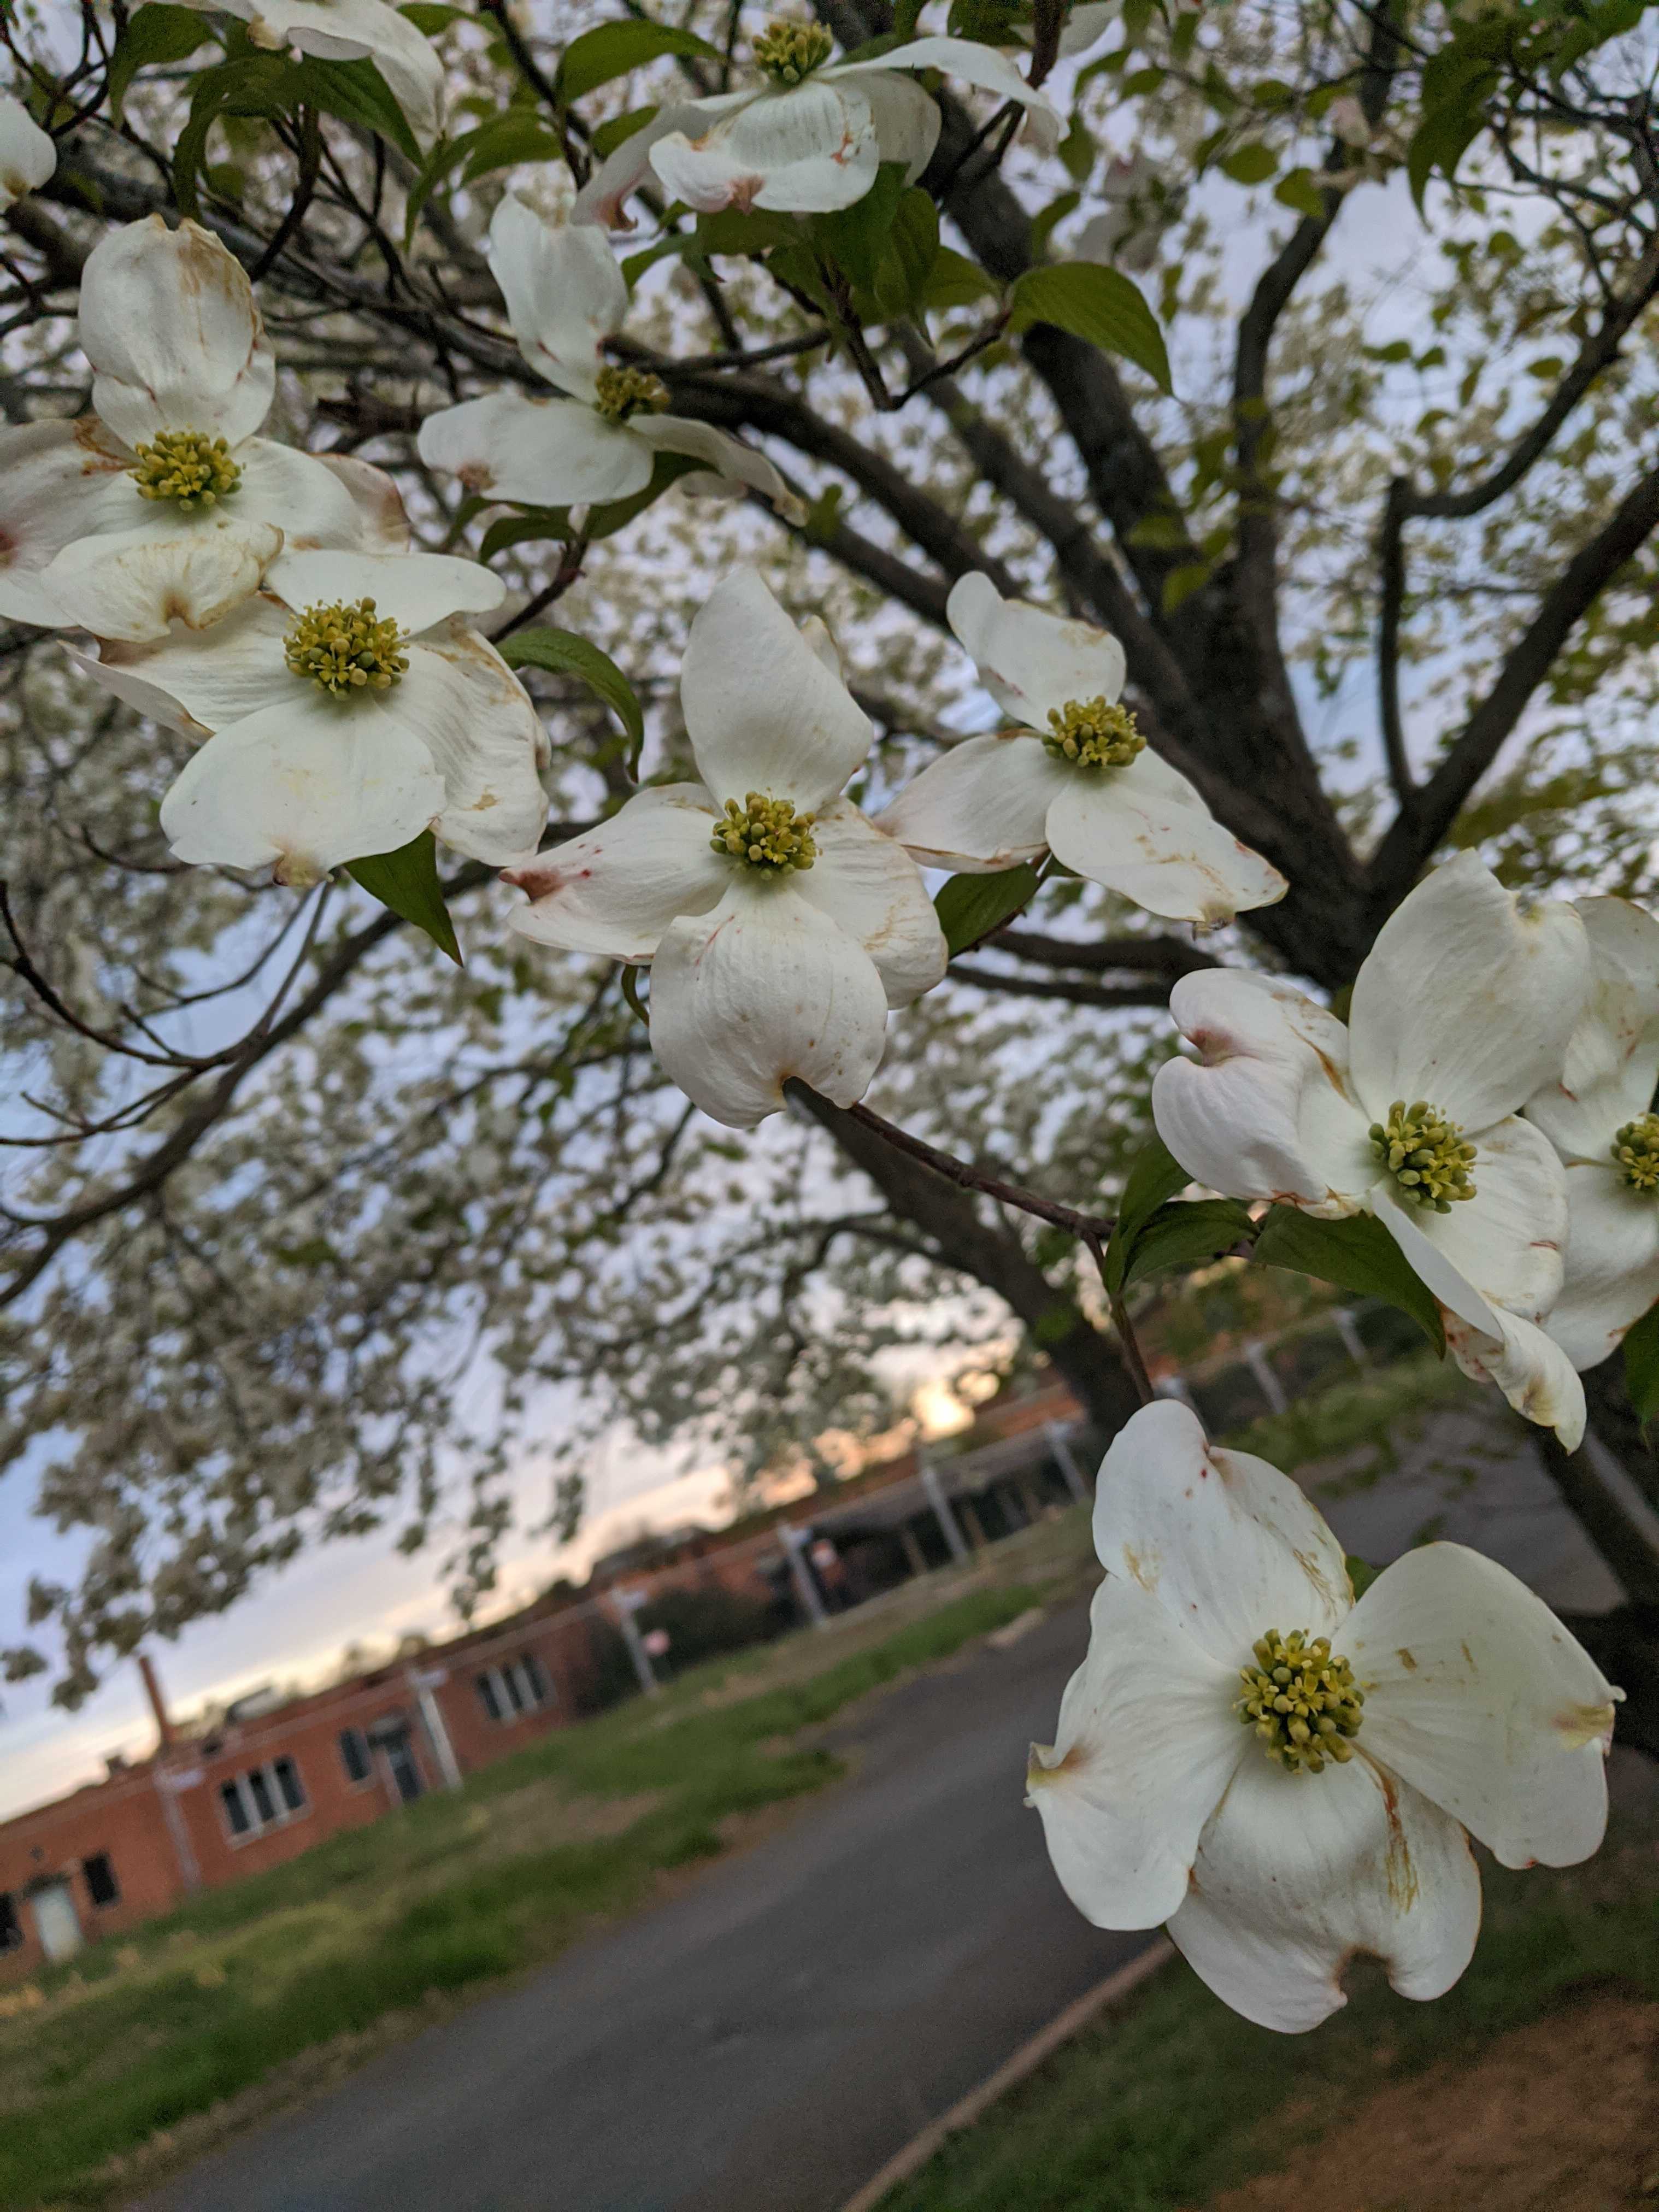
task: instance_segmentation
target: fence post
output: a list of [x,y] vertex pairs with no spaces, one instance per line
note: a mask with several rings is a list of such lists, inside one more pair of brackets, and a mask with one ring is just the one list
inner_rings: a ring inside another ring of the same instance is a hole
[[1044,1432],[1051,1451],[1074,1500],[1080,1503],[1086,1502],[1089,1495],[1089,1487],[1071,1449],[1070,1443],[1059,1422],[1049,1421],[1044,1424]]
[[619,1626],[643,1692],[654,1695],[661,1689],[649,1655],[646,1650],[634,1615],[647,1602],[646,1593],[617,1589],[611,1591]]
[[1245,1358],[1271,1412],[1276,1414],[1286,1412],[1288,1402],[1283,1387],[1270,1364],[1260,1342],[1252,1340],[1243,1346]]
[[947,1544],[952,1560],[962,1561],[969,1558],[969,1547],[945,1494],[937,1468],[924,1454],[920,1460],[920,1471],[922,1485]]
[[830,1623],[815,1575],[804,1554],[811,1536],[787,1522],[779,1524],[779,1533],[798,1596],[810,1623],[816,1628],[825,1628]]

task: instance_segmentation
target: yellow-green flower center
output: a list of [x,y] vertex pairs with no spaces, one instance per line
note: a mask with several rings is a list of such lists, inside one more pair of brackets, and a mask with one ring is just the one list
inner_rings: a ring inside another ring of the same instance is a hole
[[1469,1170],[1477,1155],[1477,1146],[1463,1139],[1461,1127],[1426,1102],[1395,1101],[1385,1122],[1371,1124],[1370,1133],[1374,1151],[1405,1197],[1423,1206],[1445,1214],[1453,1202],[1472,1199],[1477,1191]]
[[1146,746],[1132,711],[1102,696],[1085,701],[1072,701],[1048,713],[1049,731],[1042,735],[1042,743],[1054,757],[1085,769],[1121,767],[1130,763]]
[[408,669],[409,659],[399,649],[403,641],[396,622],[389,618],[376,619],[375,600],[367,597],[357,602],[312,605],[302,613],[285,640],[287,667],[295,675],[313,681],[333,696],[343,696],[368,689],[383,690],[396,684]]
[[1659,1114],[1649,1112],[1620,1127],[1611,1149],[1622,1181],[1632,1189],[1648,1196],[1659,1190]]
[[238,489],[242,474],[224,437],[211,438],[204,433],[186,429],[160,432],[153,441],[136,446],[137,464],[128,471],[141,496],[149,500],[171,500],[184,512],[210,507]]
[[605,365],[598,371],[595,404],[598,412],[611,422],[623,422],[637,412],[661,412],[669,406],[671,395],[665,384],[653,374],[636,368]]
[[726,801],[724,817],[715,825],[711,840],[712,848],[755,868],[777,876],[811,866],[817,854],[811,832],[815,815],[797,812],[792,803],[750,792],[741,809],[734,799]]
[[799,84],[829,59],[833,49],[833,40],[829,31],[820,25],[795,23],[784,19],[774,19],[753,41],[752,52],[756,66],[777,83],[789,88]]
[[1245,1692],[1234,1706],[1241,1723],[1254,1729],[1267,1755],[1293,1772],[1321,1772],[1328,1761],[1344,1763],[1353,1756],[1351,1741],[1362,1727],[1364,1695],[1355,1685],[1348,1661],[1333,1654],[1328,1638],[1310,1638],[1301,1630],[1285,1637],[1271,1629],[1253,1645],[1256,1664],[1240,1669]]

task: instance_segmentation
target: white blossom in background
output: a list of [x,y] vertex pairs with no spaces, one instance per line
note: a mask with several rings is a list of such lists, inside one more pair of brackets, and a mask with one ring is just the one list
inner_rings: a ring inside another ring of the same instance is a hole
[[1160,257],[1164,231],[1181,216],[1182,196],[1170,188],[1159,166],[1139,149],[1131,156],[1109,161],[1096,189],[1107,205],[1082,225],[1069,249],[1073,257],[1142,274],[1155,266]]
[[[491,221],[488,252],[519,348],[530,368],[560,389],[560,397],[535,396],[508,386],[428,416],[419,434],[419,453],[428,466],[457,477],[469,489],[512,501],[555,506],[623,499],[646,489],[662,451],[692,455],[725,486],[753,488],[787,510],[798,505],[772,464],[753,448],[709,424],[666,414],[671,395],[660,379],[637,368],[607,365],[600,356],[602,342],[620,326],[628,308],[627,284],[603,231],[591,224],[549,221],[521,198],[508,193]],[[702,470],[685,481],[688,489],[711,484]]]
[[1551,1335],[1581,1371],[1610,1356],[1632,1325],[1659,1299],[1659,1115],[1652,1110],[1659,1079],[1659,921],[1623,899],[1607,897],[1578,902],[1593,962],[1590,995],[1568,1045],[1561,1078],[1534,1093],[1526,1114],[1553,1143],[1565,1165],[1569,1214],[1565,1282],[1546,1324]]
[[273,565],[264,589],[205,635],[185,631],[148,648],[105,644],[100,659],[80,664],[106,688],[169,727],[206,738],[161,801],[161,824],[179,860],[251,869],[273,866],[277,881],[304,887],[346,860],[396,851],[430,826],[442,842],[471,857],[500,866],[533,853],[546,817],[538,770],[547,759],[546,741],[529,698],[504,662],[464,617],[499,605],[505,586],[478,564],[440,555],[287,554]]
[[443,64],[428,40],[388,0],[182,0],[181,3],[204,14],[229,14],[247,24],[249,42],[270,52],[284,49],[333,60],[372,59],[418,141],[428,144],[439,135],[444,81]]
[[1194,787],[1149,749],[1129,710],[1119,704],[1126,663],[1118,641],[1084,623],[1002,598],[982,573],[959,579],[946,605],[951,629],[976,662],[984,685],[1019,727],[963,739],[910,782],[878,820],[924,865],[974,872],[996,872],[1051,852],[1066,866],[1161,916],[1212,925],[1282,898],[1288,886],[1276,870],[1214,820]]
[[0,213],[31,191],[46,184],[54,173],[57,156],[54,140],[35,123],[21,102],[11,95],[0,91]]
[[82,626],[100,637],[139,643],[165,638],[173,618],[198,629],[216,623],[254,592],[283,550],[362,545],[373,552],[403,549],[409,538],[401,502],[391,478],[357,459],[313,457],[257,434],[272,404],[276,364],[246,272],[219,240],[189,220],[170,231],[158,214],[107,234],[87,258],[80,295],[79,342],[93,370],[92,412],[74,421],[46,420],[0,430],[0,534],[9,556],[0,570],[0,616],[48,627]]
[[666,106],[603,161],[577,198],[577,214],[613,228],[631,228],[624,204],[652,173],[671,197],[706,213],[730,207],[800,212],[832,211],[854,204],[870,191],[884,162],[903,163],[908,184],[924,170],[938,140],[942,118],[935,100],[904,72],[933,68],[1025,108],[1025,134],[1043,154],[1053,154],[1060,138],[1061,118],[1045,96],[1028,85],[1006,55],[976,41],[946,36],[925,36],[871,60],[834,63],[832,36],[817,23],[779,19],[753,41],[753,58],[764,81],[741,91]]
[[531,901],[511,917],[515,930],[542,943],[651,966],[650,1041],[665,1069],[701,1109],[728,1127],[750,1127],[783,1106],[782,1084],[797,1076],[843,1106],[861,1097],[882,1058],[888,1009],[908,1004],[943,976],[948,954],[935,913],[915,863],[840,793],[864,761],[873,732],[844,685],[829,634],[816,619],[798,631],[754,570],[740,567],[721,580],[692,623],[682,670],[680,699],[700,781],[646,787],[592,833],[548,851],[508,875]]
[[1064,1692],[1054,1745],[1034,1747],[1027,1781],[1058,1875],[1074,1904],[1096,1926],[1136,1929],[1162,1923],[1197,1973],[1229,2006],[1260,2025],[1289,2033],[1310,2030],[1346,2002],[1340,1978],[1355,1951],[1376,1954],[1402,1996],[1430,2000],[1451,1987],[1471,1960],[1480,1919],[1480,1884],[1465,1831],[1508,1867],[1577,1864],[1599,1847],[1607,1815],[1604,1763],[1619,1692],[1539,1598],[1504,1569],[1463,1547],[1439,1542],[1413,1550],[1384,1571],[1355,1604],[1340,1545],[1298,1486],[1262,1459],[1209,1446],[1193,1412],[1169,1401],[1133,1415],[1107,1452],[1097,1486],[1093,1534],[1106,1577],[1094,1595],[1089,1652]]
[[1571,906],[1551,902],[1528,916],[1474,855],[1464,853],[1419,884],[1381,929],[1353,986],[1348,1024],[1284,981],[1245,971],[1214,970],[1181,978],[1171,994],[1171,1014],[1201,1057],[1171,1060],[1153,1079],[1153,1115],[1161,1139],[1193,1176],[1240,1200],[1274,1200],[1328,1219],[1371,1212],[1387,1228],[1443,1311],[1448,1342],[1466,1372],[1496,1382],[1516,1408],[1577,1448],[1585,1421],[1583,1387],[1565,1355],[1541,1326],[1560,1292],[1569,1219],[1565,1176],[1549,1140],[1519,1112],[1541,1086],[1557,1079],[1589,983],[1589,953],[1584,927]]

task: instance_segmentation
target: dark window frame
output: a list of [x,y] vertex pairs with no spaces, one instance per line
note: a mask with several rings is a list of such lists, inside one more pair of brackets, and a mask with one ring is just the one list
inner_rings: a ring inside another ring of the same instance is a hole
[[374,1778],[374,1753],[362,1728],[352,1726],[339,1730],[337,1737],[337,1746],[341,1760],[349,1784],[356,1790],[372,1784]]
[[88,1855],[82,1863],[82,1872],[92,1905],[98,1909],[106,1909],[120,1902],[122,1894],[111,1856],[106,1850]]
[[21,1948],[27,1940],[15,1893],[9,1892],[0,1892],[0,1955]]

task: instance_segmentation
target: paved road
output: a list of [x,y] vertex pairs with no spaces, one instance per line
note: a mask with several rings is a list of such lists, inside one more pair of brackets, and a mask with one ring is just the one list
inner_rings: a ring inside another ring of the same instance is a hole
[[1036,1817],[1023,1808],[1021,1783],[1029,1740],[1051,1737],[1059,1692],[1086,1638],[1086,1615],[1073,1605],[1000,1651],[983,1647],[871,1703],[830,1742],[857,1748],[857,1779],[825,1793],[788,1829],[706,1874],[664,1905],[574,1948],[532,1981],[385,2054],[319,2102],[259,2129],[146,2203],[146,2212],[831,2212],[915,2133],[999,2065],[1022,2041],[1147,1940],[1094,1931],[1071,1910],[1050,1873]]
[[[1059,1693],[1086,1639],[1083,1608],[1060,1609],[1007,1650],[977,1647],[956,1663],[869,1702],[828,1741],[857,1752],[856,1778],[811,1801],[791,1827],[703,1875],[661,1907],[574,1948],[536,1978],[386,2054],[319,2102],[258,2129],[145,2203],[141,2212],[832,2212],[900,2147],[1146,1940],[1093,1931],[1063,1899],[1020,1787],[1028,1740],[1051,1736]],[[1461,1409],[1442,1413],[1380,1478],[1358,1465],[1320,1497],[1346,1547],[1380,1564],[1426,1534],[1480,1543],[1566,1608],[1610,1604],[1614,1589],[1516,1432]]]

